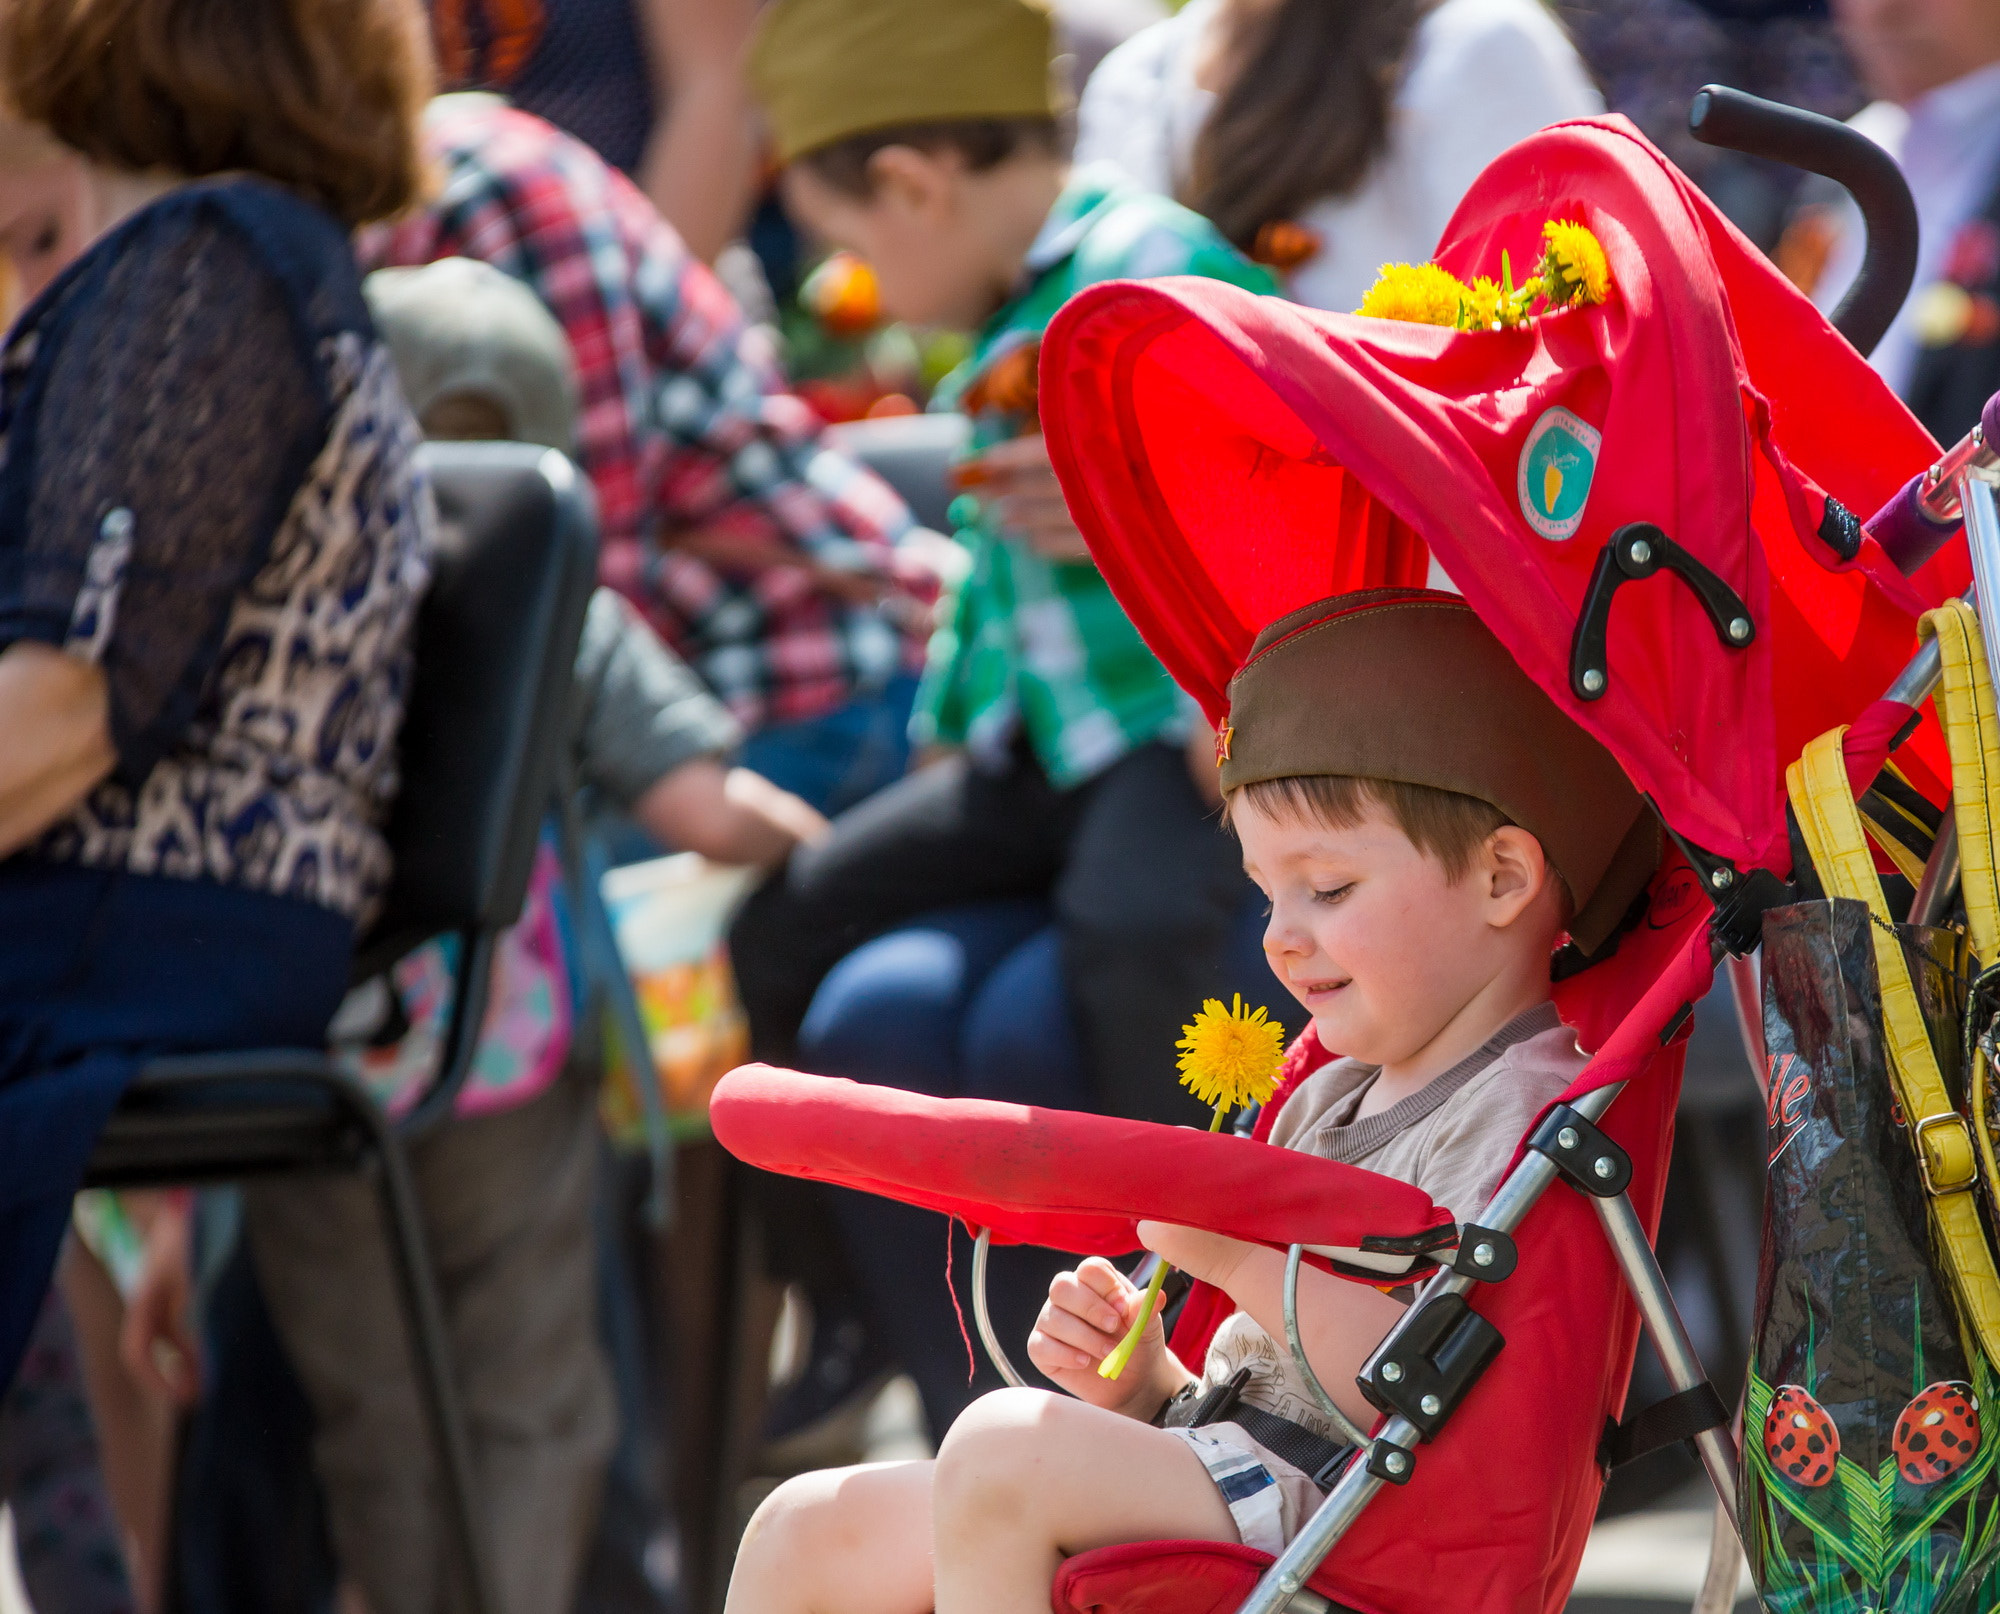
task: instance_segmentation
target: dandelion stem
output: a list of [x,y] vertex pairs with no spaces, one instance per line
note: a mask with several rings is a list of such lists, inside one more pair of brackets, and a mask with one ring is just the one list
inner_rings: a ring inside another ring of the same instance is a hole
[[1170,1267],[1162,1260],[1157,1265],[1152,1278],[1143,1294],[1139,1312],[1125,1336],[1100,1365],[1098,1374],[1109,1381],[1118,1379],[1134,1353],[1141,1337],[1150,1320]]
[[[1133,1323],[1115,1348],[1101,1361],[1098,1374],[1109,1381],[1118,1379],[1129,1362],[1145,1329],[1150,1321],[1170,1268],[1168,1263],[1160,1260],[1142,1297],[1141,1306]],[[1218,1133],[1231,1106],[1227,1102],[1216,1104],[1208,1131]]]

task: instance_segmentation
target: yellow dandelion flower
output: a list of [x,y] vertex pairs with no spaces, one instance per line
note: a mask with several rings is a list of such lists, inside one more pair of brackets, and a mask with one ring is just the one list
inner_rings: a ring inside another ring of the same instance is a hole
[[[1192,1022],[1183,1027],[1178,1064],[1181,1082],[1215,1110],[1209,1130],[1217,1131],[1231,1108],[1267,1101],[1274,1091],[1284,1055],[1283,1026],[1269,1019],[1265,1007],[1246,1012],[1239,993],[1227,1010],[1218,999],[1206,999]],[[1168,1268],[1161,1262],[1142,1296],[1138,1312],[1126,1334],[1098,1365],[1098,1375],[1110,1381],[1121,1377],[1157,1305]]]
[[1284,1054],[1284,1029],[1262,1007],[1246,1012],[1239,993],[1228,1010],[1217,999],[1207,999],[1193,1021],[1183,1028],[1178,1065],[1181,1082],[1220,1114],[1237,1107],[1266,1101],[1273,1093]]
[[1581,223],[1551,219],[1542,226],[1546,250],[1540,269],[1551,304],[1564,305],[1575,303],[1600,304],[1607,300],[1612,282],[1605,252],[1595,235]]
[[1506,302],[1504,289],[1490,277],[1474,277],[1466,287],[1464,329],[1489,330],[1501,325],[1517,322]]
[[1468,290],[1450,273],[1432,264],[1382,264],[1376,284],[1366,293],[1357,311],[1364,316],[1449,327],[1458,327]]

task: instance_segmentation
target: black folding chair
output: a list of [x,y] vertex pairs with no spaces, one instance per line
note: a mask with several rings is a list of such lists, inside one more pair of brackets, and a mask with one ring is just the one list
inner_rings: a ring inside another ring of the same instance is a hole
[[573,466],[558,453],[516,444],[436,444],[424,449],[441,513],[439,554],[417,629],[415,674],[401,742],[402,789],[387,832],[396,862],[385,908],[358,948],[353,979],[366,980],[419,944],[448,933],[459,938],[456,990],[438,1072],[416,1108],[398,1126],[319,1048],[160,1058],[142,1069],[99,1141],[87,1178],[95,1186],[122,1187],[230,1181],[334,1168],[371,1170],[376,1183],[416,1377],[446,1494],[455,1555],[475,1614],[495,1608],[472,1486],[469,1450],[438,1296],[403,1141],[448,1117],[476,1050],[496,937],[519,916],[568,725],[573,664],[597,562],[593,500]]

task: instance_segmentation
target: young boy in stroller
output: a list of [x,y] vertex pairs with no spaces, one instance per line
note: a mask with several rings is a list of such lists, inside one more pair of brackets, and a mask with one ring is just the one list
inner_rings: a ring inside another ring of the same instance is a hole
[[[1536,956],[1536,995],[1496,1012],[1481,1037],[1546,998],[1587,1055],[1528,1071],[1529,1041],[1477,1096],[1538,1090],[1489,1169],[1505,1178],[1489,1203],[1385,1145],[1367,1165],[1228,1138],[968,1100],[945,1101],[753,1066],[726,1078],[710,1111],[718,1139],[743,1161],[945,1211],[989,1239],[1113,1256],[1147,1243],[1229,1286],[1196,1284],[1170,1345],[1187,1368],[1212,1368],[1214,1340],[1273,1336],[1267,1279],[1279,1252],[1317,1252],[1351,1280],[1353,1247],[1427,1254],[1435,1265],[1373,1274],[1378,1288],[1427,1279],[1408,1313],[1372,1305],[1301,1293],[1300,1380],[1316,1397],[1355,1368],[1361,1335],[1394,1324],[1363,1365],[1367,1446],[1328,1466],[1272,1423],[1313,1411],[1261,1395],[1212,1426],[1226,1383],[1202,1397],[1200,1427],[1236,1448],[1218,1484],[1168,1447],[1191,1443],[1085,1405],[1006,1397],[950,1438],[938,1471],[862,1471],[801,1483],[753,1530],[733,1598],[737,1609],[1043,1606],[1060,1611],[1277,1612],[1303,1594],[1367,1614],[1449,1605],[1462,1614],[1555,1614],[1565,1603],[1607,1464],[1690,1437],[1728,1505],[1737,1488],[1727,1400],[1701,1373],[1653,1256],[1685,1031],[1721,949],[1744,951],[1789,859],[1784,762],[1839,725],[1852,778],[1872,780],[1888,752],[1936,800],[1936,747],[1902,675],[1923,610],[1966,586],[1964,562],[1914,555],[1908,578],[1850,512],[1878,510],[1937,450],[1856,354],[1627,123],[1605,118],[1545,130],[1494,162],[1462,204],[1433,265],[1401,268],[1364,318],[1316,313],[1192,281],[1098,285],[1064,307],[1042,352],[1041,405],[1053,461],[1094,561],[1157,655],[1218,728],[1224,783],[1256,873],[1314,913],[1312,870],[1283,852],[1338,828],[1250,796],[1251,777],[1407,779],[1498,805],[1577,900],[1557,969]],[[1281,967],[1293,981],[1339,987],[1298,1044],[1254,1138],[1298,1144],[1318,1129],[1382,1126],[1334,1050],[1402,1070],[1407,1056],[1367,1021],[1394,950],[1348,953],[1347,931],[1331,927]],[[1403,687],[1435,649],[1350,667],[1339,699],[1307,682],[1267,708],[1240,704],[1264,671],[1435,596],[1384,603],[1358,592],[1414,585],[1446,575],[1512,663],[1468,678],[1450,653],[1452,698],[1412,708]],[[1604,751],[1658,815],[1619,811],[1567,753],[1493,697],[1520,677]],[[1132,1297],[1088,1267],[1036,1349],[1077,1381]],[[1473,736],[1553,756],[1543,786],[1586,818],[1542,819],[1462,747]],[[1225,1503],[1266,1493],[1260,1528],[1287,1537],[1286,1479],[1339,1469],[1327,1498],[1274,1561]],[[1399,911],[1386,934],[1425,949],[1408,977],[1463,985],[1449,904],[1421,928]],[[1642,1310],[1675,1395],[1636,1413],[1624,1400]],[[1526,960],[1564,926],[1531,903],[1509,926]],[[1421,842],[1369,785],[1361,822]],[[1412,774],[1362,746],[1401,736],[1428,763]],[[1320,916],[1336,928],[1362,916],[1359,883]],[[1560,294],[1522,317],[1527,268]],[[1588,864],[1569,837],[1580,821],[1609,839]],[[1085,1527],[1134,1544],[1062,1553]],[[1224,1260],[1188,1224],[1252,1242]],[[1289,713],[1301,750],[1272,749],[1272,722]],[[1351,1422],[1344,1393],[1319,1403],[1327,1427]],[[1155,1399],[1183,1381],[1153,1353]]]
[[[1566,932],[1587,949],[1601,942],[1656,867],[1657,827],[1618,765],[1527,678],[1461,599],[1421,591],[1381,590],[1320,601],[1271,625],[1234,681],[1218,767],[1246,869],[1271,902],[1264,948],[1328,1047],[1349,1050],[1289,1099],[1274,1142],[1404,1178],[1469,1222],[1485,1205],[1534,1117],[1569,1086],[1586,1061],[1550,1003],[1549,957]],[[1117,1380],[1096,1371],[1140,1313],[1141,1295],[1115,1267],[1095,1257],[1055,1280],[1027,1352],[1067,1396],[1016,1388],[987,1395],[955,1423],[935,1461],[811,1473],[786,1482],[757,1511],[738,1560],[728,1607],[743,1614],[922,1614],[933,1607],[1043,1611],[1061,1559],[1105,1545],[1170,1537],[1240,1543],[1276,1554],[1320,1503],[1328,1474],[1348,1452],[1279,1344],[1284,1257],[1273,1248],[1151,1221],[1140,1228],[1149,1249],[1228,1294],[1242,1310],[1218,1331],[1199,1379],[1168,1353],[1157,1318]],[[1350,1419],[1373,1419],[1352,1380],[1408,1298],[1311,1271],[1298,1297],[1305,1349]],[[1233,1382],[1241,1402],[1199,1429],[1188,1424],[1200,1396]]]

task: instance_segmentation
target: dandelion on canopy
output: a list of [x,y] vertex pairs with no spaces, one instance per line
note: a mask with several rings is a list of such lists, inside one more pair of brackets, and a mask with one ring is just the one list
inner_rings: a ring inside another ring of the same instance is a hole
[[1612,285],[1607,256],[1600,241],[1588,227],[1575,221],[1547,220],[1542,227],[1544,250],[1535,275],[1516,288],[1503,251],[1501,281],[1479,275],[1467,285],[1437,265],[1385,264],[1356,312],[1366,316],[1481,332],[1523,325],[1533,314],[1606,302]]
[[1600,304],[1607,300],[1610,288],[1610,272],[1605,251],[1594,233],[1581,223],[1551,219],[1542,226],[1546,250],[1539,270],[1552,303],[1563,305],[1575,303]]
[[1416,265],[1393,263],[1382,265],[1377,282],[1365,296],[1357,312],[1366,316],[1456,328],[1460,323],[1468,291],[1452,274],[1432,264]]
[[1519,323],[1522,316],[1519,310],[1506,300],[1501,286],[1491,278],[1482,276],[1473,279],[1466,288],[1466,329],[1488,330]]

